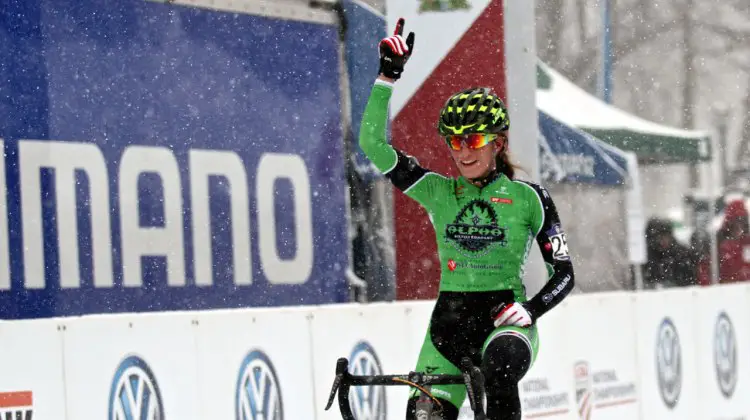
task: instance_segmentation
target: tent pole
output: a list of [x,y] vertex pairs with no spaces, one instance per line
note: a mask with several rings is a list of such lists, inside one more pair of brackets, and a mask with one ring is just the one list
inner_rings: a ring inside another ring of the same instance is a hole
[[636,290],[640,290],[639,291],[644,289],[643,276],[642,268],[642,264],[635,264],[633,268],[634,269],[634,273]]
[[601,10],[602,24],[602,50],[600,74],[600,98],[607,103],[611,103],[611,74],[612,68],[611,34],[610,31],[611,27],[610,16],[610,0],[602,0]]
[[639,167],[637,159],[637,155],[633,152],[625,152],[628,175],[628,182],[625,199],[628,242],[628,257],[630,262],[633,266],[636,290],[640,290],[644,289],[642,267],[648,260],[645,237],[645,217],[642,198],[642,185],[640,180]]

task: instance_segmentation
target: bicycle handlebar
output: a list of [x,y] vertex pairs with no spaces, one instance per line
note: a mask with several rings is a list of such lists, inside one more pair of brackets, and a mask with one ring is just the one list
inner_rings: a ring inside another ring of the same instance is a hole
[[338,358],[336,368],[336,374],[325,410],[331,407],[338,391],[338,401],[343,420],[356,420],[352,412],[349,399],[350,386],[411,386],[415,384],[423,387],[433,385],[455,385],[462,384],[466,386],[471,408],[475,415],[475,420],[486,420],[483,407],[484,393],[484,379],[480,370],[472,364],[469,358],[462,359],[461,367],[462,375],[428,374],[420,372],[411,372],[405,375],[353,375],[348,372],[348,358]]

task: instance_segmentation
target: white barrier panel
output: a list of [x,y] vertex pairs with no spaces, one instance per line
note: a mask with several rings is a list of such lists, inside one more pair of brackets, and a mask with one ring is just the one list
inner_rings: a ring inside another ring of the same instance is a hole
[[[309,309],[288,309],[276,311],[259,310],[245,311],[239,310],[201,313],[196,322],[199,389],[202,419],[274,420],[314,418],[315,403],[324,404],[312,399],[313,381],[311,346],[309,332]],[[330,366],[328,380],[333,381],[333,366]]]
[[58,330],[58,321],[0,321],[0,419],[56,419],[65,414],[65,395],[63,379],[62,334]]
[[694,326],[694,318],[698,302],[694,299],[695,289],[672,289],[665,291],[640,293],[636,295],[636,314],[638,358],[642,420],[698,420],[700,395],[698,387],[699,381],[697,374],[698,356]]
[[111,420],[134,419],[148,420],[167,419],[194,420],[200,419],[197,386],[197,362],[191,315],[176,313],[161,313],[157,314],[97,316],[65,320],[66,329],[63,342],[64,348],[65,386],[68,420]]
[[700,385],[700,419],[705,420],[745,419],[750,411],[750,329],[748,325],[750,314],[748,307],[748,290],[746,286],[721,285],[703,289],[696,297],[694,303],[697,346],[699,353],[698,374]]
[[[435,302],[419,302],[333,305],[318,307],[280,308],[129,315],[102,315],[66,319],[0,322],[0,416],[5,417],[59,418],[63,420],[116,420],[199,419],[272,420],[297,419],[340,420],[338,405],[324,412],[338,357],[348,357],[352,374],[406,373],[414,369]],[[525,419],[612,420],[720,420],[749,418],[750,406],[750,287],[744,284],[636,293],[603,293],[571,296],[539,320],[540,350],[534,365],[519,384]],[[403,419],[409,389],[405,386],[357,388],[352,391],[352,404],[358,420]],[[472,418],[464,406],[461,418]]]
[[[347,305],[335,307],[322,307],[315,310],[311,323],[311,333],[315,384],[316,420],[340,420],[341,416],[337,403],[325,412],[324,408],[335,374],[336,361],[340,357],[348,357],[350,364],[349,372],[357,374],[406,373],[415,368],[410,362],[415,358],[410,354],[409,331],[405,310],[402,306],[389,304],[370,304],[365,306],[355,305]],[[405,386],[353,387],[350,394],[352,411],[358,420],[380,420],[401,418],[405,415],[409,389]]]
[[582,419],[605,419],[632,420],[638,418],[639,414],[637,387],[637,370],[635,351],[635,325],[634,298],[631,294],[610,293],[578,295],[568,297],[571,308],[565,316],[565,321],[568,326],[566,343],[550,343],[546,345],[565,347],[569,355],[573,363],[569,367],[573,376],[576,399],[575,403]]
[[435,301],[413,301],[403,303],[406,309],[408,328],[409,349],[407,358],[410,364],[410,370],[415,370],[418,359],[419,353],[423,344],[435,303]]
[[573,363],[568,346],[568,329],[577,327],[568,323],[568,316],[572,309],[566,300],[538,320],[539,350],[535,363],[519,384],[520,395],[524,419],[579,420],[573,387],[573,373],[571,367]]

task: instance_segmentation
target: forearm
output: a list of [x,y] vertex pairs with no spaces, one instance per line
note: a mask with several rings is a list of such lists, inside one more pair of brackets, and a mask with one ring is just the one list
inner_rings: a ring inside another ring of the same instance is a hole
[[574,273],[571,261],[556,261],[554,264],[554,271],[552,276],[537,294],[528,301],[526,305],[532,316],[536,319],[543,315],[560,303],[570,292],[574,287]]
[[534,218],[542,223],[536,234],[536,241],[546,265],[551,269],[551,274],[547,282],[537,294],[528,301],[525,305],[532,314],[533,319],[537,319],[552,309],[566,297],[574,287],[574,271],[567,243],[567,238],[564,231],[554,202],[546,189],[540,185],[532,183],[528,183],[536,193],[540,205],[539,210],[539,217]]
[[386,132],[386,127],[388,119],[389,103],[393,87],[392,80],[379,75],[373,87],[364,112],[359,135],[359,144],[364,153],[383,174],[392,170],[396,165],[398,158],[396,151],[387,141]]

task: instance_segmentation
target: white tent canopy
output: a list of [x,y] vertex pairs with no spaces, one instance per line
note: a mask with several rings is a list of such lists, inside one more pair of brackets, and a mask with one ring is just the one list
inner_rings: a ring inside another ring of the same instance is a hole
[[538,108],[555,118],[572,126],[588,132],[598,138],[621,149],[636,152],[640,160],[647,162],[670,162],[702,161],[710,159],[710,143],[708,134],[700,131],[678,129],[646,120],[621,110],[588,93],[539,60],[538,65],[539,76],[536,98]]

